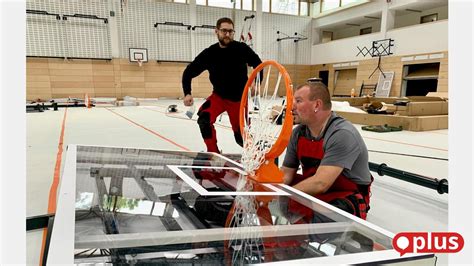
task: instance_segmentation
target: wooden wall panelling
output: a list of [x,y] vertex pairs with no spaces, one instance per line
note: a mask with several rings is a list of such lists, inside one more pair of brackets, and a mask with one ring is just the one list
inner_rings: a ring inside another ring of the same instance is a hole
[[[82,98],[86,92],[92,97],[116,97],[120,100],[127,95],[137,97],[174,97],[178,98],[182,97],[181,78],[187,63],[170,63],[150,61],[141,67],[135,63],[131,63],[126,59],[114,59],[110,61],[88,60],[80,60],[76,59],[65,61],[61,59],[27,58],[26,73],[26,99],[31,100],[39,98],[46,100],[57,97],[77,97]],[[401,61],[402,56],[382,57],[381,68],[385,71],[394,71],[395,73],[390,96],[400,96],[403,66],[407,64],[415,64],[435,62],[440,62],[440,67],[437,91],[442,92],[448,92],[448,53],[443,51],[444,57],[440,59],[420,60],[404,62]],[[329,70],[328,85],[329,92],[334,95],[334,77],[335,71],[332,63],[323,65],[284,65],[291,77],[294,85],[302,84],[309,78],[318,76],[320,70]],[[356,94],[362,83],[377,83],[379,73],[374,74],[370,81],[368,77],[377,66],[378,57],[359,61],[355,84]],[[192,81],[193,91],[193,97],[208,97],[212,91],[212,86],[209,81],[207,70]],[[285,95],[282,85],[277,92],[279,96]]]
[[39,58],[27,58],[26,71],[26,100],[35,100],[39,99],[43,100],[47,100],[51,98],[51,88],[49,71],[48,64],[48,60]]
[[[303,84],[306,83],[307,79],[311,77],[313,77],[311,69],[312,65],[283,65],[288,73],[292,82],[294,90],[298,86]],[[282,97],[286,95],[286,94],[283,81],[282,81],[278,89],[278,96]],[[277,75],[276,74],[276,70],[271,77],[272,83],[270,84],[276,84]],[[274,88],[275,86],[271,87]],[[273,93],[273,88],[272,91]]]
[[48,59],[49,65],[49,71],[52,79],[51,86],[52,98],[64,98],[68,97],[79,98],[84,98],[85,93],[89,93],[93,97],[94,90],[93,79],[91,78],[93,74],[92,67],[92,60],[88,59],[78,59],[68,60],[53,58]]
[[[109,97],[116,98],[115,87],[115,78],[114,65],[112,61],[92,61],[93,78],[93,82],[94,92],[90,97]],[[105,73],[101,71],[106,71]]]
[[116,100],[123,100],[123,97],[121,89],[121,81],[120,70],[121,68],[119,59],[113,59],[112,62],[113,67],[113,71],[114,75],[113,74],[114,84],[114,96],[112,96],[118,99]]
[[311,66],[311,72],[310,77],[319,77],[319,72],[322,71],[328,71],[328,82],[327,86],[331,96],[332,95],[334,94],[334,75],[335,71],[332,65],[333,64],[325,64],[323,65],[315,65]]
[[[436,62],[440,62],[440,68],[437,91],[442,92],[448,92],[448,53],[443,51],[444,57],[440,59],[435,59],[421,60],[402,62],[400,58],[408,56],[407,55],[401,56],[396,56],[382,57],[381,64],[381,68],[385,71],[394,71],[395,75],[392,84],[390,96],[395,97],[400,96],[403,77],[403,66],[409,64],[416,64]],[[358,94],[362,83],[367,84],[373,84],[377,83],[380,72],[378,71],[372,75],[371,79],[368,78],[376,68],[378,63],[378,58],[367,59],[358,61],[356,81],[355,84],[356,94]],[[326,64],[324,65],[315,65],[311,66],[311,76],[318,76],[320,70],[329,70],[328,84],[328,88],[332,96],[334,93],[334,79],[335,69],[333,68],[333,64]]]
[[333,93],[333,95],[346,96],[350,96],[352,88],[356,89],[355,88],[357,72],[357,69],[336,69],[334,70],[339,72],[338,73],[337,79]]

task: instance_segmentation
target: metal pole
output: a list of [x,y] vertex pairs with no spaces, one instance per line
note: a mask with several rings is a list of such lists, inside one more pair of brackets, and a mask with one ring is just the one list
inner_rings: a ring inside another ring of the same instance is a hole
[[384,163],[380,164],[376,164],[369,161],[369,170],[376,172],[381,176],[385,175],[389,176],[405,181],[422,186],[432,189],[437,190],[438,194],[448,193],[448,179],[442,179],[440,180],[412,173],[404,171],[389,167]]

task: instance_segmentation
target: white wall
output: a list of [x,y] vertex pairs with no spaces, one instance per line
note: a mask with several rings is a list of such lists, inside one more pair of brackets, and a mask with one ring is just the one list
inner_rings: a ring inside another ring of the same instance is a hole
[[[103,21],[80,18],[71,18],[66,21],[58,20],[52,16],[42,16],[35,14],[27,14],[27,56],[41,56],[99,58],[110,58],[115,57],[128,58],[129,48],[148,48],[148,60],[181,61],[191,61],[197,54],[210,45],[217,42],[213,29],[201,28],[190,30],[186,27],[163,25],[154,26],[155,23],[172,22],[195,26],[200,25],[215,25],[217,19],[221,17],[234,17],[236,33],[234,37],[238,41],[243,25],[247,26],[244,33],[248,30],[248,24],[244,24],[244,17],[256,13],[251,11],[234,10],[227,8],[200,6],[151,0],[141,0],[129,1],[122,12],[120,0],[103,0],[83,1],[35,0],[27,0],[27,9],[42,10],[57,14],[79,14],[96,15],[100,17],[109,18],[109,10],[114,10],[116,15],[112,18],[113,26],[109,28]],[[262,13],[253,23],[251,30],[255,46],[260,45],[263,51],[259,54],[262,59],[278,59],[281,64],[310,64],[312,17]],[[285,40],[277,43],[277,38],[286,37],[277,35],[277,30],[293,37],[295,32],[308,38],[295,44],[294,40]],[[257,33],[257,20],[261,22],[262,34]],[[115,51],[112,55],[112,46]],[[63,36],[63,30],[67,35]]]
[[363,60],[364,59],[360,54],[357,58],[356,56],[358,52],[357,46],[362,47],[372,47],[372,41],[381,39],[383,38],[381,33],[373,33],[365,35],[353,37],[337,40],[326,43],[315,45],[313,45],[311,54],[312,56],[311,64],[320,64],[342,62]]
[[395,40],[394,55],[400,55],[415,54],[436,52],[448,50],[448,20],[441,21],[417,25],[392,30],[387,33],[387,38],[391,38]]
[[371,27],[372,27],[372,33],[380,32],[380,20],[379,20],[369,23],[362,24],[359,26],[347,26],[347,28],[333,32],[334,34],[333,36],[334,40],[357,36],[360,34],[360,29]]
[[400,16],[396,16],[395,21],[395,28],[406,27],[406,26],[415,25],[420,23],[420,18],[423,16],[432,14],[437,13],[438,15],[438,21],[448,19],[448,6],[444,6],[444,7],[435,8],[427,10],[424,11],[420,13],[414,12],[406,15]]
[[316,17],[312,27],[321,28],[338,23],[342,23],[349,20],[362,17],[366,15],[371,15],[375,13],[379,13],[386,4],[385,0],[375,0],[377,1],[370,2],[351,8],[340,11],[326,16],[320,17]]
[[[417,25],[392,30],[387,32],[387,38],[391,38],[395,41],[392,50],[395,56],[436,52],[444,51],[448,51],[448,21],[444,20],[436,22]],[[364,58],[360,55],[356,57],[358,51],[357,46],[362,47],[364,46],[370,48],[372,45],[372,41],[384,39],[381,33],[374,33],[366,35],[358,36],[334,41],[322,44],[313,45],[311,54],[312,56],[311,64],[320,64],[363,60]]]

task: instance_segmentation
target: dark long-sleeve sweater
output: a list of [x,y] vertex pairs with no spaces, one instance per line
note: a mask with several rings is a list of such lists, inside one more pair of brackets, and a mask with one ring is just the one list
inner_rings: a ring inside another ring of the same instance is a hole
[[248,78],[247,73],[247,65],[255,68],[262,62],[258,56],[249,46],[244,43],[233,41],[225,48],[221,48],[218,43],[212,45],[201,52],[187,67],[183,73],[182,80],[182,84],[184,95],[191,94],[191,80],[203,72],[208,69],[210,82],[213,86],[213,92],[225,99],[233,101],[240,101],[246,83]]

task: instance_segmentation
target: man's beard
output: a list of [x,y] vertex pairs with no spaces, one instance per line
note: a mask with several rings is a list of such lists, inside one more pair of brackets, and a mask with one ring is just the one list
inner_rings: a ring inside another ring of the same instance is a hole
[[[228,38],[222,38],[223,39],[218,39],[219,42],[221,46],[227,47],[232,41],[232,39]],[[226,43],[226,39],[229,41]]]
[[300,117],[296,116],[298,115],[293,115],[293,123],[296,124],[301,124],[301,120]]

